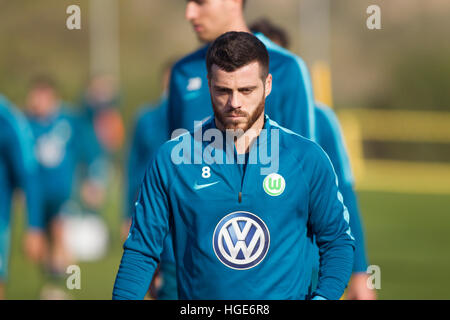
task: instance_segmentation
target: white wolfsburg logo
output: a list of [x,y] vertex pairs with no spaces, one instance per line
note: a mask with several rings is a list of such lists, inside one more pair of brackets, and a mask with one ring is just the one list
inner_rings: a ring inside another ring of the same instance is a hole
[[230,213],[219,221],[215,229],[213,237],[213,247],[216,255],[221,262],[227,266],[233,269],[243,270],[253,268],[263,260],[267,254],[270,243],[270,232],[262,219],[252,213],[241,211]]

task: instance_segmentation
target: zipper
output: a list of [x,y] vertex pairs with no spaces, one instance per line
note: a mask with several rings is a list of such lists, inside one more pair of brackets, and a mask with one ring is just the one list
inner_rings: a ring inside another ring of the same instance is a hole
[[[245,155],[244,156],[244,165],[241,167],[243,171],[242,170],[241,183],[240,190],[238,194],[238,202],[241,203],[242,203],[242,193],[246,175],[248,174],[249,164],[247,163],[249,158]],[[242,165],[238,164],[237,163],[238,167]],[[237,162],[237,157],[236,160]]]
[[[259,147],[258,145],[257,147],[258,141],[257,139],[252,145],[248,151],[248,152],[243,155],[244,159],[244,164],[242,168],[243,172],[241,174],[241,181],[240,190],[238,194],[238,202],[242,204],[242,194],[244,186],[248,189],[247,185],[248,183],[246,180],[250,179],[247,177],[250,173],[249,172],[252,168],[253,167],[249,164],[250,158],[250,154],[253,152],[257,152],[257,151]],[[234,153],[235,159],[237,162],[238,155],[235,146],[234,147]],[[241,164],[237,164],[238,169],[240,165]]]
[[[259,135],[249,149],[247,154],[245,156],[245,162],[241,178],[241,183],[240,190],[238,194],[238,202],[242,204],[242,193],[244,185],[245,185],[248,190],[247,184],[249,183],[245,180],[250,178],[246,177],[249,175],[249,171],[251,170],[253,166],[248,163],[250,161],[250,157],[252,152],[258,152],[259,148],[261,148],[260,137]],[[269,127],[270,126],[266,125],[266,120],[264,123],[263,129],[268,129]],[[234,153],[236,160],[237,160],[236,154],[237,155],[236,147],[234,145]],[[268,144],[267,141],[263,144],[266,148]],[[265,139],[271,139],[269,137],[269,136],[266,136]],[[256,155],[257,160],[258,159],[258,155]],[[254,166],[257,167],[259,166]]]

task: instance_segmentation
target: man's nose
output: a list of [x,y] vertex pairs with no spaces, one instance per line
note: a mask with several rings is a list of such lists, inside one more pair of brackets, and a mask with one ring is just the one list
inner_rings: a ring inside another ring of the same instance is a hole
[[197,14],[197,4],[193,1],[188,1],[186,5],[185,15],[185,19],[189,21],[190,21],[196,18]]
[[233,108],[240,108],[241,106],[241,100],[238,93],[234,93],[234,92],[230,94],[229,101],[229,105]]

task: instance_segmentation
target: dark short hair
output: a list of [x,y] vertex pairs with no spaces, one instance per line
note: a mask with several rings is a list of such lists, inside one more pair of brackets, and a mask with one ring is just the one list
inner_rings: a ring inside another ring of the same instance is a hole
[[30,82],[29,87],[30,90],[37,89],[51,89],[56,91],[57,87],[56,83],[52,77],[48,75],[42,74],[40,74],[33,77]]
[[265,18],[261,18],[253,23],[250,27],[250,30],[255,33],[259,32],[263,34],[272,41],[280,43],[281,47],[288,48],[290,44],[289,38],[285,30],[278,26],[273,24],[269,19]]
[[255,61],[259,63],[261,67],[261,75],[262,79],[266,78],[269,72],[269,54],[264,44],[256,37],[253,34],[245,32],[237,32],[233,31],[222,34],[209,47],[206,58],[206,63],[208,75],[210,78],[212,66],[216,65],[221,69],[227,72],[232,72]]

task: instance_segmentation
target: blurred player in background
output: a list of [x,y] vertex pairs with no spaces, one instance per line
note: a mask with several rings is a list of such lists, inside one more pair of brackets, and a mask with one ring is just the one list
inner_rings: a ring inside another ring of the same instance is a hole
[[[356,195],[354,188],[354,180],[347,151],[345,146],[344,139],[337,116],[331,108],[316,101],[314,110],[315,114],[316,141],[324,150],[328,155],[335,169],[339,182],[339,189],[344,198],[344,202],[350,214],[350,224],[352,232],[356,240],[353,271],[352,277],[345,295],[345,299],[364,300],[371,300],[376,298],[375,291],[367,287],[368,274],[366,273],[367,269],[367,258],[364,233]],[[266,18],[262,18],[253,23],[249,28],[254,32],[260,32],[264,34],[273,41],[286,48],[289,46],[289,38],[286,32],[280,27],[273,24]]]
[[23,190],[26,200],[26,207],[28,214],[28,231],[26,235],[25,246],[25,250],[29,258],[36,262],[40,262],[46,254],[46,242],[43,227],[43,220],[40,202],[40,182],[38,179],[37,171],[38,167],[33,154],[33,148],[32,133],[24,116],[4,97],[0,94],[0,299],[4,299],[4,285],[7,279],[9,259],[10,237],[10,221],[13,192],[16,187]]
[[104,203],[105,197],[105,191],[114,162],[114,156],[123,144],[125,132],[122,117],[118,109],[119,105],[118,83],[114,77],[104,74],[100,74],[91,79],[82,98],[79,123],[80,131],[80,145],[82,161],[86,165],[84,172],[81,172],[81,199],[84,209],[93,212],[98,211]]
[[[167,111],[167,93],[173,61],[171,61],[164,66],[162,81],[163,93],[159,101],[155,104],[150,104],[142,107],[136,119],[133,132],[128,156],[127,171],[127,198],[125,203],[127,204],[125,222],[122,228],[122,236],[124,240],[128,234],[131,223],[131,217],[133,213],[139,190],[142,181],[146,170],[158,148],[169,139],[169,133]],[[175,266],[170,255],[166,254],[161,257],[161,264],[155,277],[154,286],[151,290],[158,299],[176,299],[177,295],[175,273]],[[170,252],[171,242],[166,240],[165,247],[170,248],[164,252]],[[165,277],[164,274],[173,275]]]
[[254,33],[262,33],[272,41],[278,45],[286,49],[289,49],[290,43],[289,37],[285,31],[280,27],[273,24],[269,19],[265,18],[260,18],[254,22],[249,26],[250,30]]
[[50,275],[58,277],[65,275],[66,268],[71,263],[71,258],[64,241],[63,207],[71,196],[74,175],[78,159],[78,153],[76,141],[77,130],[75,117],[70,114],[58,96],[57,89],[52,79],[40,75],[32,81],[27,98],[27,116],[34,135],[35,153],[39,166],[39,177],[42,200],[42,207],[45,225],[49,231],[51,249],[46,266],[50,272]]
[[344,202],[350,214],[350,226],[355,239],[355,247],[353,273],[346,292],[345,299],[352,300],[372,300],[376,298],[375,290],[368,288],[367,281],[369,276],[367,273],[367,256],[366,252],[364,232],[358,205],[357,197],[354,188],[354,180],[340,125],[335,113],[330,107],[316,103],[315,110],[316,132],[317,143],[321,146],[328,155],[335,169],[339,182],[339,190],[343,196]]

